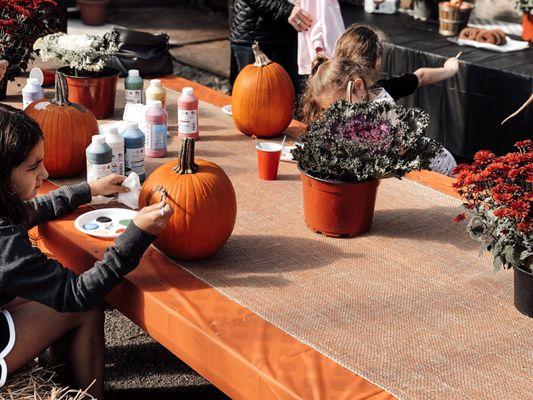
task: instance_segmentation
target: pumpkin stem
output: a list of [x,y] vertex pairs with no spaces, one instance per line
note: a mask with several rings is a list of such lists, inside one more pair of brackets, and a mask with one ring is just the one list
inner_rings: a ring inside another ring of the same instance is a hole
[[256,40],[252,46],[252,48],[255,58],[254,66],[259,67],[263,67],[273,62],[269,59],[267,55],[263,53],[259,46],[258,42]]
[[50,103],[55,104],[62,106],[69,106],[72,104],[68,100],[68,86],[65,75],[58,71],[55,76],[55,94],[53,99]]
[[180,157],[178,165],[173,169],[176,173],[180,174],[192,174],[196,173],[198,169],[198,165],[194,163],[194,156],[195,140],[192,138],[182,138],[182,145],[180,153]]

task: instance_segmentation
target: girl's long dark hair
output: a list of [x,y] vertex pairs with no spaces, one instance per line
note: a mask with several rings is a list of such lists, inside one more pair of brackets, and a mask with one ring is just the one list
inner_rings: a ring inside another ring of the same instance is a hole
[[32,208],[20,199],[13,191],[11,185],[11,174],[13,170],[24,162],[29,154],[43,137],[42,131],[37,123],[23,112],[7,105],[0,104],[0,219],[4,219],[8,220],[12,223],[26,225],[32,219]]

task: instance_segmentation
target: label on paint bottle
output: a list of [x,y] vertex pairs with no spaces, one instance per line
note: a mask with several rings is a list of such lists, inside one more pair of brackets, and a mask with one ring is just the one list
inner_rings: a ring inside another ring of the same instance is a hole
[[123,175],[124,171],[123,172],[122,168],[124,160],[124,155],[122,151],[116,151],[118,152],[113,152],[113,159],[111,165],[111,173],[116,174]]
[[148,128],[146,138],[146,147],[152,150],[162,150],[167,148],[167,128],[166,124],[147,124]]
[[107,176],[111,174],[111,167],[112,163],[102,164],[93,164],[88,161],[87,164],[87,182],[89,183],[99,179]]
[[126,169],[126,174],[128,175],[132,172],[134,172],[141,176],[145,174],[144,161],[145,156],[144,152],[144,148],[127,148],[126,151],[125,161]]
[[125,102],[126,104],[131,103],[137,104],[142,103],[142,90],[130,90],[126,89],[125,92]]
[[188,110],[178,109],[178,125],[179,133],[184,134],[192,134],[197,133],[198,129],[198,117],[197,110]]

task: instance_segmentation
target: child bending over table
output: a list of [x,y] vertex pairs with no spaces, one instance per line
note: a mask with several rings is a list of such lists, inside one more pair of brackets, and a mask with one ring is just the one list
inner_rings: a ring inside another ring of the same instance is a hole
[[50,345],[56,343],[67,349],[66,361],[76,387],[86,388],[95,380],[88,393],[99,399],[103,398],[104,342],[102,299],[126,274],[134,269],[145,251],[155,238],[166,226],[173,211],[169,205],[163,202],[143,208],[111,247],[107,249],[101,261],[96,262],[92,268],[79,275],[64,267],[57,261],[49,258],[31,243],[28,231],[31,227],[64,215],[91,201],[91,196],[106,195],[127,191],[121,184],[125,177],[112,175],[94,182],[64,187],[43,196],[35,197],[39,188],[48,175],[43,163],[44,154],[43,135],[38,124],[21,111],[5,105],[0,106],[0,387],[5,384],[7,376],[32,360]]
[[[376,76],[381,66],[382,46],[378,33],[370,27],[365,25],[354,24],[349,27],[339,38],[336,43],[333,58],[348,58],[372,71],[372,75]],[[373,85],[376,87],[382,87],[395,101],[401,98],[411,95],[420,87],[441,82],[454,76],[458,71],[458,61],[455,57],[447,60],[441,68],[420,68],[412,73],[408,73],[396,78],[379,80]]]
[[[383,101],[395,104],[394,100],[384,88],[371,86],[373,71],[348,58],[335,58],[328,60],[323,57],[317,57],[307,84],[303,99],[302,116],[304,121],[308,124],[319,118],[324,110],[336,101],[345,99],[354,103],[365,101]],[[447,150],[443,149],[431,162],[430,170],[449,175],[456,165],[454,158]]]

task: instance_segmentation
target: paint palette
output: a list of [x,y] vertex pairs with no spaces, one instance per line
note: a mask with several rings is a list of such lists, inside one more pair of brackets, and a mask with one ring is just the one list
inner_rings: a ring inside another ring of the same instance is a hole
[[114,208],[108,208],[91,211],[80,215],[74,222],[76,229],[88,235],[106,239],[114,239],[124,232],[131,221],[137,214],[139,212],[130,209]]

